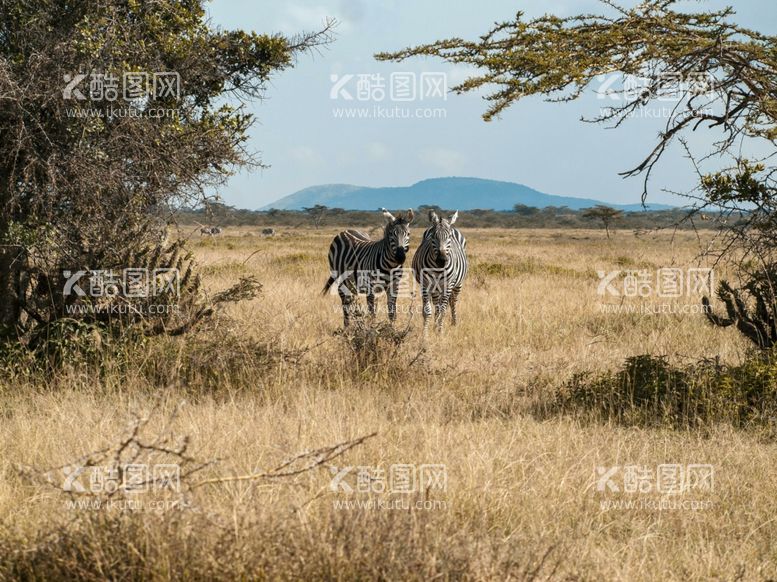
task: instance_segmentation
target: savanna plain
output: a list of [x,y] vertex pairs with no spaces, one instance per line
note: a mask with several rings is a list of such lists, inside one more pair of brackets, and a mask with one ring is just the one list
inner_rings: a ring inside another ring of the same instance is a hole
[[[197,331],[177,337],[142,339],[126,350],[95,344],[88,359],[66,360],[55,374],[43,374],[21,361],[6,363],[0,381],[0,579],[312,579],[763,580],[777,578],[777,452],[770,419],[751,427],[712,418],[699,423],[633,422],[572,407],[553,407],[573,378],[621,370],[628,359],[647,353],[677,367],[704,360],[735,367],[748,357],[748,343],[732,328],[713,327],[700,311],[700,295],[625,297],[599,293],[600,271],[641,270],[656,276],[657,268],[693,268],[700,247],[696,232],[615,232],[609,240],[602,230],[527,230],[467,229],[465,216],[460,228],[468,240],[470,271],[459,302],[459,325],[423,335],[419,297],[403,296],[394,330],[386,329],[385,298],[379,298],[378,324],[362,323],[359,334],[344,332],[338,296],[320,294],[328,273],[326,253],[337,228],[278,228],[274,237],[262,237],[261,229],[233,227],[216,237],[202,237],[183,227],[208,292],[217,293],[241,277],[253,275],[264,285],[256,298],[230,305]],[[137,461],[182,463],[180,490],[109,498],[62,490],[63,466],[99,464],[103,448],[123,454],[132,449]],[[657,492],[658,466],[704,466],[711,472],[703,487],[671,493]],[[396,465],[408,466],[418,480],[404,491],[391,490],[388,481]],[[636,467],[646,488],[630,489],[625,475]],[[434,466],[437,479],[418,486],[422,466]],[[410,252],[418,245],[422,230],[414,224]],[[599,481],[605,471],[613,470],[613,483]],[[670,305],[655,312],[638,306]]]

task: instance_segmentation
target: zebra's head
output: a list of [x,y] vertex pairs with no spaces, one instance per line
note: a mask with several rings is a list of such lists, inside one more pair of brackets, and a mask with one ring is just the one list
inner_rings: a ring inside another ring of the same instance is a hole
[[440,218],[434,210],[430,210],[429,215],[429,219],[432,225],[428,230],[425,237],[431,242],[431,258],[439,267],[443,267],[447,262],[451,248],[452,232],[452,226],[456,221],[458,217],[458,210],[448,219]]
[[386,220],[384,238],[387,242],[390,255],[400,264],[404,262],[409,248],[410,234],[409,227],[414,218],[414,213],[412,209],[408,209],[404,216],[400,213],[396,218],[387,210],[383,207],[382,211],[383,215]]

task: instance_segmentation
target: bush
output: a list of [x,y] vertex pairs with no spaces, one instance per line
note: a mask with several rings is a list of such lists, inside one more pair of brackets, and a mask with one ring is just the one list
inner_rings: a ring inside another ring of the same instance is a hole
[[138,370],[151,385],[162,386],[178,383],[185,387],[196,385],[198,392],[216,392],[225,389],[253,388],[281,356],[280,351],[273,349],[267,342],[239,336],[231,330],[214,329],[203,333],[195,333],[185,338],[163,338],[149,346]]
[[771,352],[765,356],[753,356],[739,366],[725,367],[714,361],[706,360],[682,367],[672,366],[663,356],[641,355],[628,358],[620,370],[598,374],[580,373],[573,376],[556,394],[550,403],[535,405],[534,411],[541,416],[552,414],[571,414],[633,426],[657,426],[686,427],[718,423],[729,423],[737,427],[758,426],[771,426],[777,416],[777,353]]
[[67,526],[56,527],[31,539],[0,527],[0,579],[39,580],[323,580],[398,580],[551,579],[559,576],[558,569],[571,569],[561,549],[541,541],[516,536],[506,542],[472,541],[480,532],[473,527],[453,529],[439,517],[443,512],[376,511],[332,512],[315,522],[316,528],[298,519],[274,519],[249,508],[229,521],[205,512],[125,513],[89,512],[77,515]]
[[395,329],[393,325],[386,321],[378,322],[357,314],[349,327],[335,332],[343,341],[352,356],[355,367],[360,372],[369,367],[382,364],[390,364],[407,337],[409,332],[409,328],[402,330]]

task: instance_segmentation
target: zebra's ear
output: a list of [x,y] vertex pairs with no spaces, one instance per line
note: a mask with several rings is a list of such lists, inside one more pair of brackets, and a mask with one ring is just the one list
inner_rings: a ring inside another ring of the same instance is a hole
[[413,221],[415,216],[414,213],[414,212],[412,208],[407,210],[407,220],[408,224],[411,224]]
[[453,225],[457,219],[458,217],[458,210],[456,210],[449,220],[449,224]]
[[381,208],[383,216],[385,217],[388,222],[392,222],[395,221],[395,217],[386,209],[385,208]]
[[440,219],[436,212],[434,210],[430,210],[429,213],[429,220],[434,224],[438,224]]

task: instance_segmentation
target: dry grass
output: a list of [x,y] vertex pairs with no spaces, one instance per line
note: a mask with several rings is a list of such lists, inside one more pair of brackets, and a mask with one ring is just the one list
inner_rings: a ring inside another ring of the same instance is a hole
[[[624,428],[612,423],[585,423],[561,416],[539,421],[528,411],[577,372],[618,369],[627,357],[650,352],[678,363],[719,355],[723,362],[741,362],[748,348],[733,330],[714,329],[698,314],[652,315],[602,313],[595,270],[688,265],[697,251],[693,237],[685,233],[672,243],[668,234],[639,237],[620,231],[609,243],[599,231],[467,231],[473,269],[460,300],[460,325],[422,341],[420,314],[414,315],[407,338],[378,347],[379,355],[356,362],[348,339],[332,333],[342,324],[338,297],[318,295],[327,275],[326,248],[335,231],[296,230],[290,237],[261,238],[257,231],[235,229],[218,238],[193,241],[195,254],[204,266],[205,286],[214,292],[249,274],[265,284],[260,298],[234,306],[208,338],[180,338],[142,347],[142,357],[129,366],[99,374],[73,370],[50,382],[22,378],[0,384],[0,578],[168,579],[251,578],[360,579],[370,578],[571,579],[765,579],[777,577],[777,477],[775,444],[758,431],[738,431],[724,425],[689,431],[660,428]],[[155,430],[183,398],[187,399],[172,429],[191,438],[189,451],[200,460],[222,459],[204,472],[209,476],[249,474],[276,466],[289,455],[376,432],[375,436],[334,463],[387,468],[398,463],[446,465],[448,490],[419,493],[408,500],[433,502],[433,509],[339,509],[335,503],[369,496],[330,491],[331,472],[320,468],[287,479],[234,481],[198,487],[186,496],[192,507],[163,513],[69,509],[61,491],[23,478],[16,466],[56,467],[116,440],[133,411],[158,409],[149,424]],[[656,495],[597,493],[593,469],[598,466],[663,464],[712,464],[716,475],[713,490],[681,497],[706,502],[704,509],[603,508],[603,500],[657,499]],[[400,330],[407,326],[410,300],[401,301]]]

